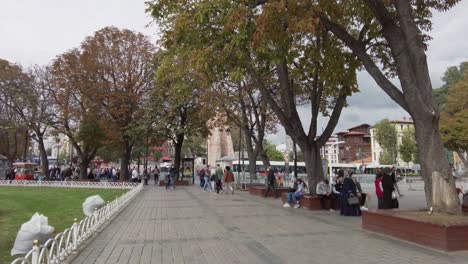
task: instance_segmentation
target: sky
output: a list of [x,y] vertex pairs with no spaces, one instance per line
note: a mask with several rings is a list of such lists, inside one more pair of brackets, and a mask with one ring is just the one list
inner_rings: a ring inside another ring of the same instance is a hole
[[[155,41],[157,37],[157,27],[151,23],[151,19],[145,12],[144,0],[25,0],[4,1],[1,5],[0,12],[0,58],[20,64],[26,67],[36,64],[43,65],[50,63],[57,55],[77,46],[88,36],[101,28],[112,25],[121,28],[125,28],[141,32],[149,36]],[[427,53],[429,69],[434,89],[442,85],[441,77],[447,67],[457,65],[461,62],[468,61],[468,38],[464,35],[468,26],[468,1],[461,1],[456,7],[444,13],[435,13],[433,19],[433,29],[430,34],[433,39],[430,43]],[[359,72],[358,77],[358,83],[360,91],[348,99],[349,106],[343,110],[335,132],[344,131],[354,126],[364,123],[372,125],[383,118],[394,119],[400,119],[410,116],[396,104],[383,92],[366,72]],[[268,135],[268,139],[278,144],[286,141],[283,127],[278,127],[278,132],[273,135]],[[308,107],[301,107],[299,111],[305,127],[309,126],[310,115]],[[326,119],[319,119],[319,130],[326,127]]]

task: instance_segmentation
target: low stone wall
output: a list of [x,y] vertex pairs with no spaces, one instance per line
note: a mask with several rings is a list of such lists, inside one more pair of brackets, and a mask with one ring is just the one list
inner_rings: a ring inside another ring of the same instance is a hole
[[[253,195],[260,196],[264,196],[267,188],[265,185],[261,184],[252,184],[247,187],[250,194]],[[288,192],[290,188],[284,187],[280,187],[276,188],[278,195],[279,196],[280,196],[284,193],[286,193]],[[270,190],[267,197],[274,197],[274,192],[271,190]]]
[[441,225],[428,222],[421,219],[410,219],[399,216],[399,210],[379,210],[375,211],[362,211],[362,228],[374,232],[380,233],[418,244],[435,248],[440,250],[449,251],[468,250],[468,224]]

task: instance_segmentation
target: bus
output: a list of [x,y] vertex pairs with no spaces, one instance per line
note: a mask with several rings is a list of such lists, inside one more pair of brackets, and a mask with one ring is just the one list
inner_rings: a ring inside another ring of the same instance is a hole
[[[363,174],[376,174],[376,169],[379,168],[391,168],[395,166],[393,165],[388,165],[374,164],[370,164],[365,166]],[[414,174],[418,172],[410,168],[401,166],[396,166],[397,170],[397,175]]]
[[[287,173],[292,174],[294,171],[294,162],[287,163],[283,161],[270,161],[271,166],[275,171]],[[247,178],[249,174],[249,166],[250,164],[248,160],[241,161],[237,160],[233,160],[231,164],[233,169],[233,173],[237,176],[244,171]],[[262,177],[266,176],[266,172],[267,170],[266,166],[264,166],[262,161],[256,161],[256,175]],[[297,169],[299,177],[305,177],[306,173],[305,162],[297,162]]]
[[[332,170],[333,176],[337,174],[338,170],[343,169],[357,173],[358,171],[358,166],[355,164],[339,163],[335,163],[327,164],[327,160],[322,160],[322,166],[324,169],[324,176],[330,175],[330,169]],[[270,161],[270,164],[275,171],[289,173],[290,175],[294,173],[294,162],[274,161]],[[245,172],[246,177],[248,178],[249,172],[249,160],[240,161],[239,165],[239,160],[234,160],[231,164],[235,176],[239,176],[239,172]],[[262,161],[256,161],[256,172],[257,176],[266,176],[266,167],[264,166]],[[305,162],[297,162],[298,177],[302,178],[307,176]]]

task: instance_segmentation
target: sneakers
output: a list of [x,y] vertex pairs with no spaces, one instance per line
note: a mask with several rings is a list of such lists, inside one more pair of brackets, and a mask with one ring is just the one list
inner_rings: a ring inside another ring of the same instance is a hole
[[362,211],[366,211],[369,209],[367,207],[363,206],[361,206],[360,209]]
[[293,207],[296,208],[300,208],[300,204],[297,204]]
[[330,208],[329,211],[334,212],[332,211],[336,211],[334,209]]
[[282,206],[286,208],[292,207],[289,205],[291,204],[286,203]]

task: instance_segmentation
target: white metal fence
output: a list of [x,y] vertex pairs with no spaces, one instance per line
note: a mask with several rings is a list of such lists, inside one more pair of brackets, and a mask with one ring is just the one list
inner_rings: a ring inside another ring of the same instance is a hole
[[140,183],[124,182],[100,182],[78,181],[46,181],[24,180],[0,180],[0,186],[12,186],[35,187],[54,187],[77,188],[89,188],[112,189],[131,189],[138,186]]
[[[15,259],[11,264],[53,264],[60,263],[73,253],[76,253],[77,248],[93,235],[102,225],[123,208],[142,190],[142,184],[130,183],[112,183],[108,182],[107,188],[130,188],[132,189],[111,202],[107,203],[104,207],[96,210],[93,215],[88,216],[80,221],[76,219],[71,227],[58,234],[53,238],[49,239],[44,245],[39,245],[36,240],[31,250],[23,257]],[[73,184],[68,186],[53,184],[47,185],[54,187],[75,187],[80,188],[87,187],[85,182],[74,182],[79,184]],[[103,188],[104,183],[95,182],[91,182],[91,188]],[[40,184],[26,184],[26,186],[44,186],[45,181]],[[16,186],[22,186],[18,181]],[[0,184],[4,184],[2,180]]]

